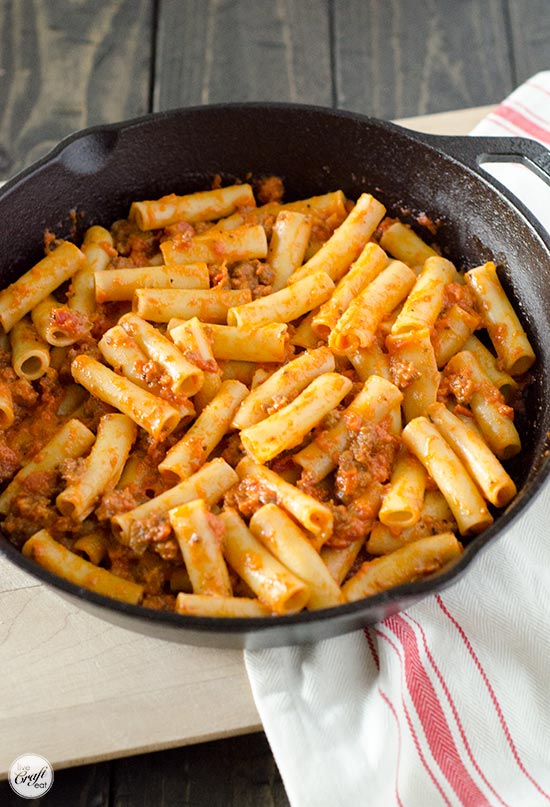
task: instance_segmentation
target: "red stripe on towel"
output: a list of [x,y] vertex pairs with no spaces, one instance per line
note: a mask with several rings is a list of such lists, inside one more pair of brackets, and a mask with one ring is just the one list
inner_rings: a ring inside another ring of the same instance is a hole
[[433,757],[447,780],[462,803],[466,806],[487,804],[487,800],[469,773],[462,760],[451,733],[441,704],[431,681],[422,663],[416,637],[410,625],[401,616],[394,616],[385,620],[384,624],[396,635],[403,645],[405,662],[404,668],[407,685]]
[[544,94],[549,95],[550,95],[550,91],[546,88],[544,86],[540,85],[537,83],[530,80],[526,82],[528,85],[533,87]]
[[508,124],[501,118],[491,113],[486,117],[492,124],[497,126],[503,130],[511,134],[516,137],[522,136],[522,130],[514,126]]
[[486,786],[503,806],[510,807],[498,794],[487,780],[479,766],[473,754],[465,731],[459,716],[458,711],[444,677],[429,649],[425,632],[420,623],[407,614],[408,619],[414,623],[420,631],[425,652],[432,667],[439,680],[447,698],[462,740],[469,758],[476,771]]
[[[401,699],[403,709],[416,750],[420,759],[432,782],[436,788],[447,807],[453,807],[436,778],[427,761],[422,751],[418,737],[415,730],[402,693]],[[375,628],[375,632],[384,639],[395,651],[400,661],[401,667],[402,679],[404,676],[404,669],[405,665],[401,654],[396,644],[385,634]]]
[[396,804],[400,807],[404,807],[399,795],[398,782],[398,778],[400,766],[401,753],[402,739],[400,722],[396,711],[392,703],[386,694],[378,687],[378,692],[390,710],[395,720],[398,734],[398,738],[397,761],[395,775],[395,787],[394,785]]
[[514,99],[509,102],[513,104],[512,105],[521,109],[531,118],[538,120],[544,127],[548,131],[550,128],[550,121],[537,114],[536,112],[525,104]]
[[550,132],[545,128],[532,121],[520,112],[504,103],[501,103],[491,114],[508,121],[533,137],[547,144],[550,144]]
[[519,768],[546,800],[550,802],[550,796],[528,772],[524,766],[514,742],[507,724],[499,702],[495,692],[483,667],[470,642],[463,628],[458,622],[450,613],[444,604],[440,595],[436,595],[435,599],[441,609],[457,630],[473,660],[489,693],[513,756]]
[[364,634],[367,640],[367,642],[377,670],[380,670],[380,661],[378,652],[373,638],[371,632],[370,628],[364,628]]

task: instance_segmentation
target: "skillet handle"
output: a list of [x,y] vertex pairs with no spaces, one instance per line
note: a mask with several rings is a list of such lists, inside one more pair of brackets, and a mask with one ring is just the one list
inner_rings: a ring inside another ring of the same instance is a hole
[[531,170],[550,187],[550,150],[539,142],[526,138],[482,136],[453,136],[431,135],[417,133],[422,140],[429,145],[435,146],[476,172],[491,177],[483,169],[481,164],[489,162],[513,162],[522,164]]

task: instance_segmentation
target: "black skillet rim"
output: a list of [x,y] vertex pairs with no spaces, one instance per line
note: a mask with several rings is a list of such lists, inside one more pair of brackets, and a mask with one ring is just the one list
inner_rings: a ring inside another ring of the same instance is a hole
[[[292,615],[261,617],[199,617],[152,609],[119,601],[81,587],[44,569],[22,554],[4,536],[0,543],[0,553],[25,571],[67,594],[89,602],[110,612],[117,611],[131,618],[170,626],[185,631],[204,633],[224,633],[228,635],[245,635],[249,633],[265,633],[286,626],[307,625],[312,623],[329,622],[336,617],[362,618],[364,625],[373,624],[369,612],[379,614],[381,609],[397,600],[418,601],[430,594],[435,594],[457,581],[485,548],[495,539],[502,536],[510,525],[526,508],[540,491],[550,473],[550,462],[547,457],[532,479],[528,480],[504,513],[500,514],[492,525],[470,541],[459,559],[446,570],[426,579],[404,584],[364,599],[317,611],[305,611]],[[515,214],[522,216],[539,237],[550,255],[550,240],[540,224],[510,192],[482,170],[478,170],[462,161],[456,149],[462,137],[425,135],[386,121],[356,113],[311,105],[271,102],[252,102],[203,105],[148,114],[124,121],[88,127],[72,134],[62,140],[46,155],[5,183],[0,190],[0,200],[41,168],[55,161],[70,144],[94,132],[121,131],[152,122],[189,114],[222,112],[226,109],[262,109],[266,111],[301,111],[340,119],[344,118],[377,126],[388,132],[395,131],[457,164],[461,170],[474,176],[515,208]],[[456,147],[445,152],[445,140]],[[521,148],[521,138],[510,138],[515,144]],[[470,143],[477,138],[463,136],[463,140]]]

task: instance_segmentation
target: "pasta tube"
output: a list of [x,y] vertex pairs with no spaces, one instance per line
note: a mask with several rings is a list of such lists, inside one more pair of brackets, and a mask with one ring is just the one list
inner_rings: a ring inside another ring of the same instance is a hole
[[165,371],[171,380],[174,393],[189,396],[193,395],[202,387],[203,373],[198,367],[185,359],[181,352],[176,345],[152,325],[140,317],[133,314],[127,314],[119,319],[119,323],[126,332],[130,335],[149,358],[157,362]]
[[500,459],[508,459],[521,451],[521,440],[512,419],[514,410],[505,405],[501,394],[488,377],[474,354],[469,351],[461,351],[448,362],[444,372],[451,376],[451,389],[460,403],[469,404],[479,428],[492,451]]
[[40,378],[47,370],[50,365],[50,348],[47,342],[40,337],[29,317],[25,316],[14,325],[10,332],[9,336],[12,355],[12,366],[17,375],[30,381]]
[[238,429],[243,429],[260,421],[285,402],[296,397],[313,379],[326,372],[332,372],[335,366],[333,355],[329,349],[323,347],[312,351],[305,352],[281,367],[247,395],[234,416],[232,425]]
[[318,309],[315,309],[303,318],[290,337],[290,344],[310,349],[313,349],[319,346],[320,339],[313,330],[312,326],[313,320],[318,312]]
[[426,480],[426,472],[422,464],[408,452],[400,451],[392,470],[390,485],[384,496],[379,513],[379,520],[384,524],[395,529],[401,529],[412,526],[419,520],[424,499]]
[[170,510],[194,499],[204,499],[208,506],[216,504],[226,491],[238,481],[237,473],[221,458],[216,458],[206,464],[188,479],[161,493],[152,499],[127,512],[119,513],[112,517],[111,524],[114,534],[121,543],[128,545],[130,540],[133,525],[138,524],[144,519],[156,513],[165,514]]
[[488,331],[497,354],[502,363],[505,370],[513,376],[523,374],[531,367],[535,360],[535,354],[526,334],[498,278],[495,263],[488,262],[465,273],[465,279],[474,292],[478,303],[483,313],[484,323]]
[[249,528],[253,535],[261,541],[281,563],[309,586],[311,592],[307,605],[308,609],[314,610],[331,607],[345,601],[339,586],[331,576],[326,566],[317,552],[302,531],[290,517],[275,504],[268,503],[256,511],[250,521]]
[[179,544],[194,593],[231,597],[232,589],[227,568],[222,551],[222,537],[218,525],[223,526],[217,517],[210,513],[202,498],[177,506],[169,511],[170,522]]
[[190,418],[195,414],[195,410],[190,400],[181,394],[175,395],[169,385],[164,385],[158,372],[155,375],[155,369],[164,374],[164,371],[159,363],[152,363],[144,351],[139,347],[134,339],[125,331],[121,325],[115,325],[104,333],[98,343],[98,347],[104,357],[115,370],[137,386],[161,398],[166,398],[171,405],[177,410],[182,420]]
[[56,347],[66,347],[73,344],[92,328],[90,321],[78,316],[77,312],[71,312],[68,306],[60,304],[53,295],[49,295],[35,306],[31,312],[31,318],[36,330],[41,338],[49,344]]
[[361,348],[369,347],[374,340],[376,332],[385,315],[391,312],[409,293],[416,281],[415,273],[402,262],[392,261],[355,299],[340,318],[329,336],[329,345],[334,352],[351,355]]
[[187,360],[195,364],[203,370],[203,384],[194,397],[194,403],[196,410],[200,413],[209,402],[215,397],[219,390],[222,382],[220,369],[214,357],[211,344],[199,319],[195,317],[181,324],[178,333],[178,346]]
[[444,300],[445,286],[457,278],[457,273],[453,264],[449,261],[438,256],[431,256],[425,261],[424,266],[392,327],[392,335],[426,328],[431,329],[443,307]]
[[63,397],[58,406],[56,411],[56,415],[63,418],[71,415],[74,416],[80,412],[88,397],[86,390],[76,383],[68,383],[65,389]]
[[274,322],[283,322],[287,323],[300,317],[327,300],[331,295],[334,289],[334,284],[328,275],[322,271],[318,271],[299,280],[292,285],[264,297],[258,298],[244,305],[229,309],[227,316],[227,325],[245,328],[256,327]]
[[145,389],[149,388],[143,368],[148,359],[144,351],[139,347],[134,339],[118,324],[106,331],[98,343],[98,348],[105,359],[119,372],[132,382]]
[[68,352],[68,347],[59,347],[51,346],[50,351],[50,365],[53,369],[60,370],[67,356]]
[[433,424],[426,417],[419,417],[410,421],[403,430],[402,435],[403,442],[425,467],[444,496],[456,520],[461,534],[479,533],[494,521],[477,487],[459,458],[447,443]]
[[142,389],[89,356],[80,354],[71,363],[71,372],[75,381],[87,389],[90,394],[111,405],[130,417],[137,425],[144,429],[156,440],[162,440],[175,429],[180,421],[180,414],[176,409],[164,400]]
[[273,612],[258,599],[245,597],[224,597],[213,595],[192,594],[180,592],[176,600],[176,612],[190,616],[237,618],[244,618],[270,616]]
[[116,252],[113,247],[113,239],[109,231],[100,226],[92,226],[86,231],[81,250],[86,258],[86,264],[73,275],[68,300],[69,308],[76,310],[91,318],[97,309],[96,300],[95,279],[96,275],[104,271],[110,263],[111,258]]
[[92,532],[81,536],[77,539],[73,545],[72,550],[75,553],[84,555],[85,559],[97,566],[102,562],[107,555],[108,541],[104,533],[98,532]]
[[362,193],[352,211],[332,235],[310,259],[290,276],[288,282],[292,284],[306,276],[320,270],[326,272],[333,281],[339,280],[358,256],[382,219],[386,211],[382,204],[369,194]]
[[251,301],[252,297],[249,289],[236,290],[214,289],[205,290],[171,289],[142,289],[135,290],[133,301],[133,312],[144,319],[158,323],[166,323],[173,319],[187,320],[196,317],[203,322],[223,324],[227,321],[227,313],[230,308],[244,304]]
[[389,554],[364,563],[356,574],[343,585],[343,591],[348,601],[354,601],[380,592],[404,583],[420,579],[440,569],[446,564],[459,557],[462,552],[462,546],[453,533],[442,533],[438,535],[425,537],[404,546]]
[[432,340],[438,369],[444,367],[452,356],[464,348],[474,330],[479,326],[480,320],[479,316],[468,311],[455,303],[442,317],[436,321]]
[[[296,211],[308,216],[313,220],[320,219],[325,220],[330,219],[334,219],[342,222],[346,215],[346,199],[342,190],[336,191],[282,204],[282,209],[288,211]],[[267,208],[268,204],[263,207]]]
[[220,515],[225,527],[224,553],[226,560],[265,605],[278,614],[291,614],[302,610],[309,600],[310,591],[307,585],[286,568],[253,536],[235,510],[227,507]]
[[378,341],[374,341],[368,348],[359,348],[356,352],[349,355],[349,360],[355,369],[360,380],[364,382],[372,375],[376,375],[389,381],[391,380],[390,367],[390,359],[389,354],[383,351]]
[[268,233],[271,229],[270,222],[274,220],[281,211],[299,212],[313,221],[336,221],[335,227],[346,218],[345,195],[339,190],[334,192],[286,203],[270,202],[251,210],[234,214],[217,222],[216,228],[223,230],[230,229],[246,224],[262,224]]
[[388,257],[378,245],[372,242],[368,242],[355,262],[350,269],[339,282],[330,299],[322,305],[312,320],[312,330],[318,337],[326,340],[340,317],[347,309],[353,300],[388,264]]
[[248,393],[248,388],[237,380],[228,380],[223,382],[217,395],[205,408],[187,432],[168,452],[158,467],[164,478],[171,479],[175,476],[184,479],[190,476],[202,465],[227,432],[236,411],[241,402]]
[[238,227],[224,232],[214,228],[189,239],[176,239],[165,241],[161,244],[161,250],[166,264],[186,264],[200,262],[220,264],[224,261],[231,263],[254,259],[264,259],[267,255],[267,241],[264,228],[259,225]]
[[504,507],[516,494],[517,490],[515,484],[496,457],[484,441],[471,429],[451,412],[442,403],[435,403],[428,410],[428,417],[464,464],[472,477],[478,485],[486,499],[497,507]]
[[218,362],[220,368],[222,381],[232,379],[237,380],[251,388],[254,377],[256,374],[258,365],[254,362],[249,361],[227,360],[222,360]]
[[321,550],[321,557],[329,572],[333,579],[340,585],[344,581],[351,569],[361,549],[365,543],[365,538],[361,537],[344,547],[323,546]]
[[276,499],[276,503],[290,514],[300,524],[315,536],[315,545],[317,549],[332,535],[333,525],[333,515],[329,507],[285,480],[275,472],[264,466],[256,463],[251,459],[245,456],[239,463],[236,469],[238,476],[242,480],[248,477],[262,486]]
[[124,467],[121,475],[116,487],[117,490],[122,490],[130,485],[134,485],[146,487],[151,475],[150,469],[144,461],[144,456],[142,451],[134,450],[129,457]]
[[152,266],[148,267],[113,269],[106,272],[98,272],[94,273],[95,287],[95,295],[97,302],[132,300],[135,290],[142,288],[169,289],[208,289],[210,285],[208,269],[206,263],[199,263],[176,266]]
[[311,222],[303,213],[282,209],[278,214],[274,224],[268,250],[267,261],[274,273],[272,288],[274,292],[284,289],[291,274],[302,265],[311,232]]
[[32,473],[56,470],[64,459],[75,459],[86,453],[94,441],[94,434],[86,426],[76,419],[71,419],[60,428],[54,435],[26,465],[22,467],[0,495],[0,514],[7,515],[14,498],[20,493],[26,480]]
[[380,422],[391,413],[394,408],[399,406],[403,398],[402,393],[395,385],[383,378],[376,376],[371,376],[365,382],[362,388],[345,411],[344,416],[335,426],[317,436],[310,444],[306,446],[293,457],[295,463],[301,466],[313,482],[318,482],[326,476],[336,467],[340,454],[347,448],[349,441],[349,434],[345,421],[345,416],[356,416],[366,421]]
[[13,402],[11,392],[8,384],[4,382],[0,382],[0,430],[8,429],[14,423],[14,413]]
[[464,423],[467,427],[473,431],[484,441],[484,438],[482,433],[477,424],[472,412],[462,405],[460,404],[453,407],[448,404],[447,405],[456,417]]
[[92,511],[99,497],[105,492],[115,487],[119,479],[137,434],[136,426],[130,418],[123,414],[106,414],[100,418],[96,438],[89,456],[86,461],[85,469],[75,482],[66,487],[57,497],[56,504],[59,511],[74,520],[83,521]]
[[397,221],[385,228],[380,240],[380,246],[396,259],[403,262],[412,267],[423,265],[427,259],[433,256],[437,256],[437,252],[430,247],[408,226]]
[[0,291],[0,323],[8,333],[15,323],[29,312],[42,300],[85,265],[86,257],[74,244],[65,241],[8,287]]
[[283,451],[299,445],[311,429],[315,427],[331,410],[335,408],[351,389],[352,383],[348,378],[336,373],[325,373],[313,380],[303,392],[292,402],[263,420],[241,431],[241,440],[245,448],[258,462],[262,463],[272,459]]
[[[288,341],[288,334],[287,325],[283,323],[273,323],[249,329],[243,329],[231,326],[212,324],[205,325],[205,332],[210,340],[213,354],[216,359],[245,362],[283,362],[286,356]],[[171,331],[171,336],[176,344],[180,343],[181,333],[178,326]]]
[[440,380],[440,374],[437,368],[434,350],[432,345],[428,328],[388,336],[385,342],[392,360],[412,367],[416,374],[403,390],[403,411],[406,422],[425,413],[428,406],[436,401]]
[[32,559],[42,567],[55,574],[73,583],[102,595],[133,604],[140,604],[144,591],[143,585],[122,578],[78,556],[56,541],[46,529],[42,529],[27,540],[22,549],[24,555]]
[[191,223],[215,220],[229,215],[241,207],[255,207],[255,201],[252,189],[249,184],[241,184],[205,191],[201,191],[181,196],[170,194],[157,200],[133,202],[130,208],[129,218],[135,221],[141,230],[150,230],[163,228],[181,221],[186,221]]
[[425,495],[419,520],[413,525],[397,531],[379,522],[374,524],[367,541],[366,546],[367,551],[373,555],[383,555],[392,552],[405,544],[426,536],[448,531],[454,532],[457,527],[454,517],[442,493],[438,490],[427,490]]
[[493,354],[477,337],[472,334],[462,346],[464,350],[469,351],[474,354],[480,365],[483,371],[495,387],[497,387],[502,394],[505,400],[508,400],[517,388],[517,383],[510,374],[502,370],[498,365],[498,360]]

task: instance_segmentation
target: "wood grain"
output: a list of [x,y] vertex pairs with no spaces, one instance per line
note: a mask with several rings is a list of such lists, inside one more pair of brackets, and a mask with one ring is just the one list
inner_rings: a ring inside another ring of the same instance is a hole
[[0,804],[4,807],[21,807],[28,802],[38,807],[102,807],[110,807],[110,788],[111,776],[110,763],[97,764],[59,771],[54,770],[54,782],[52,788],[46,796],[29,802],[14,794],[7,782],[0,782]]
[[146,112],[148,108],[152,45],[152,0],[81,0],[69,3],[62,0],[0,0],[0,179],[6,179],[44,154],[66,135],[88,125],[119,120]]
[[337,102],[339,107],[384,118],[393,118],[495,103],[511,91],[513,84],[504,8],[501,0],[460,0],[420,0],[416,2],[379,2],[375,0],[334,0],[334,57],[336,76]]
[[144,755],[130,760],[119,760],[114,766],[111,786],[112,798],[111,807],[238,807],[286,807],[289,803],[278,771],[265,736],[261,732],[192,747],[175,749],[159,754]]
[[514,84],[518,85],[538,71],[550,69],[550,3],[546,0],[507,0],[509,15],[510,32],[512,47],[512,56],[514,71]]
[[280,101],[303,102],[330,105],[332,100],[328,0],[180,0],[163,0],[159,12],[154,99],[154,110],[160,110],[187,105],[237,101]]
[[432,134],[441,134],[468,135],[474,127],[494,109],[494,104],[469,109],[448,111],[434,114],[397,119],[393,121],[407,128]]
[[0,594],[21,589],[36,587],[41,585],[38,579],[30,575],[2,558],[0,558],[0,569],[1,573],[0,586]]
[[191,647],[146,637],[113,626],[86,613],[48,589],[40,585],[8,590],[0,595],[0,665],[5,679],[14,683],[13,697],[3,699],[0,714],[0,777],[4,776],[16,754],[34,750],[46,756],[56,769],[92,761],[197,742],[258,729],[259,720],[253,701],[240,652]]

